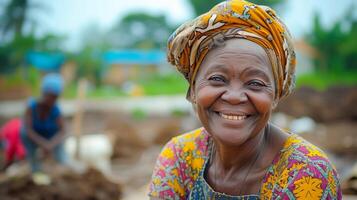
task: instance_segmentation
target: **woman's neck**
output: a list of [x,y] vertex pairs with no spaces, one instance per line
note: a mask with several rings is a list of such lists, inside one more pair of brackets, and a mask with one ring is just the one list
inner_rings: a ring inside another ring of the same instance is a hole
[[[221,169],[221,173],[228,175],[232,174],[238,170],[249,167],[250,165],[254,165],[257,159],[264,150],[268,131],[266,130],[269,125],[264,128],[261,132],[241,145],[237,146],[233,146],[224,144],[219,141],[214,139],[215,150],[212,156],[214,157],[213,162],[218,162],[216,163]],[[255,166],[250,166],[253,167]]]

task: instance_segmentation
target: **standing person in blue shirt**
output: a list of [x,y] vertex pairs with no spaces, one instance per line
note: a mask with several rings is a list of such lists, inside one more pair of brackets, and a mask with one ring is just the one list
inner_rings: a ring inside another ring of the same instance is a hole
[[21,137],[27,153],[27,158],[31,166],[31,169],[33,173],[41,171],[41,167],[38,152],[39,149],[43,150],[44,154],[48,155],[52,154],[57,162],[61,164],[66,164],[67,160],[67,157],[64,150],[63,143],[65,138],[64,125],[60,110],[56,102],[63,89],[63,79],[59,74],[51,73],[43,77],[41,88],[42,95],[38,100],[31,99],[28,104],[25,113],[24,121],[22,129]]

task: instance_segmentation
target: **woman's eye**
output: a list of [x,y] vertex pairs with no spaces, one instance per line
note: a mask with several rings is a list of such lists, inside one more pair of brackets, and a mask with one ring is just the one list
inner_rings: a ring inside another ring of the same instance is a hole
[[248,84],[249,86],[258,87],[263,87],[266,85],[261,81],[253,80],[254,81],[250,81]]
[[221,76],[213,76],[209,78],[210,81],[221,82],[225,82],[225,78]]

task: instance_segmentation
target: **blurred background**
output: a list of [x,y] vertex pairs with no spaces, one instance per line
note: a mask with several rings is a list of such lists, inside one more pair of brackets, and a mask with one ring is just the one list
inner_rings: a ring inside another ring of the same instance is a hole
[[[111,199],[117,195],[122,199],[144,199],[147,187],[156,158],[162,147],[171,137],[200,126],[185,96],[188,84],[174,68],[167,63],[165,54],[167,38],[180,24],[201,14],[220,1],[216,0],[137,0],[132,2],[121,0],[66,0],[56,1],[34,0],[0,0],[0,127],[12,118],[23,116],[27,98],[40,96],[41,77],[50,72],[60,72],[65,80],[65,89],[59,101],[65,119],[66,129],[70,136],[66,143],[66,150],[72,157],[74,170],[70,172],[55,171],[49,160],[47,172],[52,178],[52,183],[44,186],[32,182],[26,162],[20,160],[4,172],[0,172],[0,196],[10,199],[73,199],[73,191],[78,195],[74,199]],[[357,0],[333,0],[254,0],[255,3],[268,5],[274,8],[289,28],[294,39],[298,59],[297,72],[297,88],[291,96],[281,101],[272,118],[273,122],[286,129],[301,135],[327,152],[340,174],[344,193],[352,199],[357,192],[357,53]],[[74,149],[74,140],[81,144]]]

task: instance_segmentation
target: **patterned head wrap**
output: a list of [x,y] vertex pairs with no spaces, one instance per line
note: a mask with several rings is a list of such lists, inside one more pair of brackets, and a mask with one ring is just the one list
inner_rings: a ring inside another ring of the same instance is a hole
[[225,39],[236,38],[243,38],[256,43],[262,47],[266,52],[270,60],[274,77],[276,88],[276,98],[280,98],[289,94],[294,87],[295,77],[295,67],[296,63],[295,54],[290,34],[286,27],[269,7],[257,5],[243,0],[233,0],[223,2],[215,6],[208,12],[200,16],[195,19],[180,26],[169,38],[167,54],[169,62],[177,67],[177,68],[185,77],[189,82],[191,86],[194,82],[194,79],[202,61],[214,44]]

